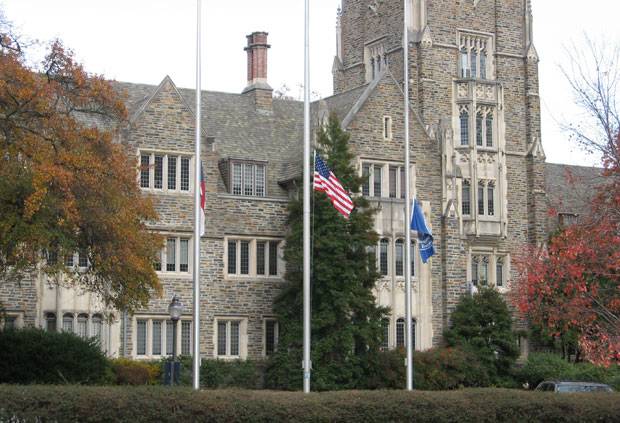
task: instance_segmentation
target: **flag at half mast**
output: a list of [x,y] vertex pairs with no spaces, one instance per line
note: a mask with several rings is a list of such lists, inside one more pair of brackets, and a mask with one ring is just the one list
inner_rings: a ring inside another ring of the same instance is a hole
[[349,195],[335,175],[323,161],[318,153],[316,153],[315,158],[314,185],[314,190],[325,192],[330,199],[335,209],[347,219],[354,207],[354,204]]

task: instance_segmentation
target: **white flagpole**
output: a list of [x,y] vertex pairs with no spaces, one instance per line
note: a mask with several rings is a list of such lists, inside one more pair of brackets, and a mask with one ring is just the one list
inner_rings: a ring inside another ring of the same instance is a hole
[[310,387],[311,365],[310,354],[311,331],[310,312],[310,256],[311,252],[310,245],[310,102],[309,49],[309,0],[305,0],[304,53],[304,134],[303,181],[303,389],[304,393],[310,393]]
[[406,181],[405,188],[405,230],[406,238],[405,256],[406,264],[405,280],[406,332],[406,389],[410,391],[413,387],[413,343],[411,338],[412,330],[411,266],[411,236],[410,221],[411,217],[410,162],[409,116],[409,70],[408,51],[409,45],[408,36],[409,24],[408,26],[409,14],[409,0],[404,0],[404,25],[403,34],[404,70],[403,74],[404,84],[404,116],[405,156],[405,177]]
[[196,52],[196,108],[194,168],[194,247],[193,270],[193,384],[193,390],[199,390],[200,386],[200,240],[201,236],[200,231],[200,215],[201,211],[200,204],[201,168],[201,150],[200,146],[201,136],[201,10],[202,0],[197,0],[197,29]]

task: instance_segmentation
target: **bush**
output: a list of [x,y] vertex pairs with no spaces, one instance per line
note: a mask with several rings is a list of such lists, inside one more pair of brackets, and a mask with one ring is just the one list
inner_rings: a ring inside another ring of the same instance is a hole
[[38,329],[30,328],[21,330],[0,331],[0,383],[41,384],[75,383],[88,384],[104,382],[109,366],[108,362],[98,343],[95,339],[85,340],[71,333],[63,332],[49,332]]
[[404,389],[406,382],[406,376],[404,363],[405,361],[405,352],[401,349],[395,349],[393,350],[383,351],[370,357],[372,358],[366,364],[365,386],[359,388],[370,389]]
[[[459,348],[436,348],[422,352],[414,351],[414,376],[415,388],[421,390],[451,390],[466,387],[486,387],[492,383],[487,369],[480,364],[475,354]],[[405,369],[405,352],[402,348],[378,353],[377,360],[369,363],[364,389],[404,389],[406,380]]]
[[515,334],[512,330],[512,317],[506,303],[497,290],[490,288],[483,288],[473,296],[463,295],[451,316],[452,326],[444,334],[447,344],[473,353],[489,374],[490,382],[495,385],[504,384],[509,381],[511,369],[519,354]]
[[561,380],[584,381],[598,382],[610,384],[617,390],[620,390],[620,368],[617,364],[609,368],[596,366],[590,363],[580,363],[574,364],[567,361],[556,354],[550,353],[531,353],[523,367],[515,372],[515,376],[520,383],[528,383],[531,388],[535,388],[538,384],[544,380]]
[[515,372],[515,376],[518,381],[523,384],[527,383],[531,388],[535,388],[542,380],[562,379],[563,375],[569,375],[571,368],[571,364],[557,355],[552,353],[530,353],[526,362],[523,367]]
[[0,387],[0,421],[58,421],[109,422],[113,421],[150,422],[208,421],[213,422],[295,422],[343,421],[359,422],[392,421],[441,422],[546,422],[553,421],[574,422],[617,421],[620,414],[620,394],[574,394],[560,395],[545,393],[498,389],[475,389],[439,392],[405,391],[349,391],[313,393],[229,390],[219,391],[193,391],[187,388],[144,387],[4,386]]
[[251,389],[260,389],[264,388],[264,363],[250,360],[236,360],[232,361],[216,360],[203,360],[201,367],[201,374],[200,381],[202,387],[213,388],[226,388],[231,387]]
[[153,363],[151,362],[137,361],[125,358],[111,360],[112,368],[115,378],[114,383],[121,385],[154,385],[160,383],[162,374],[162,368],[159,362]]
[[486,387],[491,385],[491,379],[487,368],[480,363],[475,353],[463,349],[447,347],[448,348],[436,348],[422,352],[415,352],[414,357],[414,367],[416,388],[424,390],[449,390],[467,387]]

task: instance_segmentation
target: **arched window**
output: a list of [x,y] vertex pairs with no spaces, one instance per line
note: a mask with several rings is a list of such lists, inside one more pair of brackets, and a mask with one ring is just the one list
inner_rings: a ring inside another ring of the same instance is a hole
[[486,146],[489,147],[493,147],[493,114],[494,113],[490,112],[486,115]]
[[396,346],[399,347],[405,347],[405,323],[404,318],[399,318],[396,322]]
[[380,239],[379,256],[380,254],[379,261],[379,269],[381,275],[388,275],[388,249],[389,241],[386,239]]
[[[404,318],[399,318],[396,323],[396,347],[405,347],[405,333],[406,331]],[[412,325],[411,331],[412,339],[412,346],[414,350],[415,348],[416,319],[411,319]]]
[[476,117],[476,144],[479,146],[483,146],[483,116],[481,111],[478,111]]
[[92,324],[91,326],[92,336],[97,338],[101,340],[103,330],[103,320],[101,315],[99,314],[95,314],[92,318]]
[[465,146],[469,144],[469,114],[467,109],[463,108],[460,113],[460,127],[461,145]]
[[395,241],[395,276],[404,276],[404,243],[402,239],[400,239]]
[[487,211],[489,216],[493,216],[495,207],[494,206],[495,187],[495,183],[491,181],[491,182],[488,183],[487,190]]
[[389,318],[383,318],[382,321],[382,336],[381,349],[386,351],[389,347],[389,336],[390,322]]
[[45,318],[45,325],[46,323],[45,329],[50,332],[54,332],[56,331],[57,321],[55,313],[46,313]]
[[69,313],[65,313],[63,316],[63,331],[68,332],[73,332],[73,320],[74,318],[73,314]]
[[462,189],[462,215],[471,215],[471,188],[469,180],[463,180]]
[[86,314],[79,314],[77,318],[77,335],[83,338],[87,338],[88,336],[88,315]]

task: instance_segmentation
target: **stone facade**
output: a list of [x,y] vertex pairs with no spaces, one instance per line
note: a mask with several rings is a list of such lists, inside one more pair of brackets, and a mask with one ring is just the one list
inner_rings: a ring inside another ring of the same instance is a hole
[[[410,0],[409,43],[411,174],[412,195],[419,199],[435,238],[436,255],[424,266],[415,250],[412,300],[417,350],[438,345],[458,300],[476,284],[490,284],[505,292],[516,275],[510,265],[511,258],[528,245],[543,243],[553,223],[547,217],[548,204],[561,204],[562,194],[547,196],[547,191],[563,192],[562,165],[546,165],[541,142],[537,55],[533,44],[531,7],[528,0]],[[254,358],[265,356],[277,342],[277,326],[271,306],[283,283],[282,243],[286,234],[287,203],[301,177],[303,103],[273,98],[267,79],[267,33],[259,32],[248,35],[248,82],[241,94],[203,92],[202,166],[206,182],[206,233],[200,241],[201,316],[200,349],[203,357]],[[118,90],[126,93],[131,120],[119,135],[140,167],[136,182],[154,199],[160,219],[148,225],[166,237],[159,272],[164,294],[130,317],[116,310],[105,310],[88,294],[52,285],[41,274],[18,285],[0,284],[0,300],[22,325],[46,326],[48,313],[55,313],[58,328],[63,326],[63,315],[104,315],[108,353],[152,359],[171,353],[171,323],[167,322],[167,307],[173,295],[178,295],[185,307],[176,349],[183,353],[191,352],[192,296],[194,91],[178,89],[168,76],[157,86],[117,83]],[[334,112],[350,135],[359,173],[368,178],[363,191],[379,209],[374,226],[381,240],[377,247],[377,261],[382,274],[375,289],[378,304],[390,307],[388,346],[392,347],[402,344],[405,301],[402,255],[407,220],[404,215],[403,170],[404,147],[403,98],[403,1],[343,0],[338,17],[338,46],[333,68],[335,94],[312,104],[313,123],[319,124]]]

